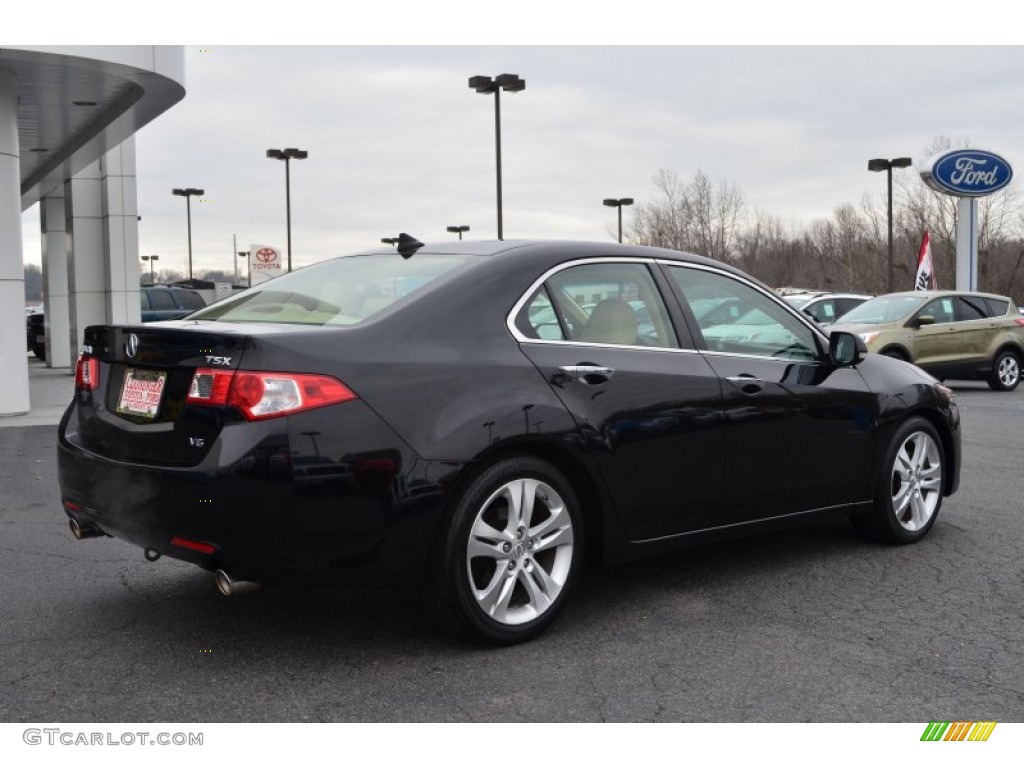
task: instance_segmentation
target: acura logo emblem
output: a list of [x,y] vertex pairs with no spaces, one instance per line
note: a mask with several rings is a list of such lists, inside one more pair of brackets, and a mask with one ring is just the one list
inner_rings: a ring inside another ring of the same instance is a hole
[[129,335],[124,347],[127,357],[134,358],[138,351],[139,341],[138,337],[133,333]]

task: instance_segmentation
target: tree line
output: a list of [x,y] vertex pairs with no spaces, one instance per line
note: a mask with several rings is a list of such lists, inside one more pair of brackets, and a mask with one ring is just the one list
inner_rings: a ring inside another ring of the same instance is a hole
[[[733,264],[775,288],[787,287],[880,294],[888,289],[888,220],[886,195],[864,197],[859,205],[842,204],[830,215],[798,230],[767,212],[748,209],[738,188],[724,182],[714,182],[700,170],[687,182],[674,172],[662,169],[652,177],[656,195],[648,202],[636,205],[623,237],[630,242],[687,251]],[[927,230],[939,288],[954,288],[957,199],[934,191],[924,185],[917,173],[911,171],[893,176],[893,253],[895,290],[912,290],[923,233]],[[1019,297],[1024,295],[1024,277],[1019,273],[1024,253],[1024,212],[1015,189],[1009,187],[979,200],[979,290]],[[924,152],[929,158],[954,146],[948,138],[939,137]]]

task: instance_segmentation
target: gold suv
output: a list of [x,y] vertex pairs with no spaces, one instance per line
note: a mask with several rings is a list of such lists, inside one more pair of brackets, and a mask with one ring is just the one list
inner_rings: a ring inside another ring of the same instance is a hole
[[989,294],[951,291],[916,291],[883,295],[867,301],[841,317],[827,329],[854,332],[863,339],[869,351],[900,358],[915,364],[939,379],[984,379],[993,390],[1014,390],[1019,383],[1024,352],[1024,319],[1015,303],[1008,297]]

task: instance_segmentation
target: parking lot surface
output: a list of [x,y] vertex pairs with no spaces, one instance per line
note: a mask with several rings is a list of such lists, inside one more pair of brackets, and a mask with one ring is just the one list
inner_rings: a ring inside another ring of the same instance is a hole
[[927,722],[937,720],[1024,721],[1024,558],[1023,390],[996,394],[983,385],[953,383],[963,413],[964,457],[960,492],[945,502],[937,524],[922,544],[896,548],[864,542],[844,523],[820,525],[681,552],[657,559],[589,571],[558,623],[539,640],[506,649],[479,648],[439,634],[419,617],[415,596],[397,592],[276,588],[230,599],[218,594],[210,574],[167,558],[148,564],[140,551],[116,539],[71,540],[60,504],[55,472],[55,425],[0,428],[0,654],[0,722],[115,722],[412,721]]

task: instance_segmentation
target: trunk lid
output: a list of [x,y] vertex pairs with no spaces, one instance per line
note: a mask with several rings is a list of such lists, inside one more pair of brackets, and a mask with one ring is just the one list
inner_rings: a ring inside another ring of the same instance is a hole
[[[175,466],[195,466],[205,457],[226,424],[243,419],[234,409],[190,406],[187,397],[196,369],[238,370],[249,336],[247,330],[219,324],[217,328],[201,327],[186,321],[132,326],[90,326],[86,331],[82,353],[97,360],[98,385],[92,391],[76,387],[77,431],[83,449],[122,461]],[[266,333],[269,329],[262,325],[259,332]]]

